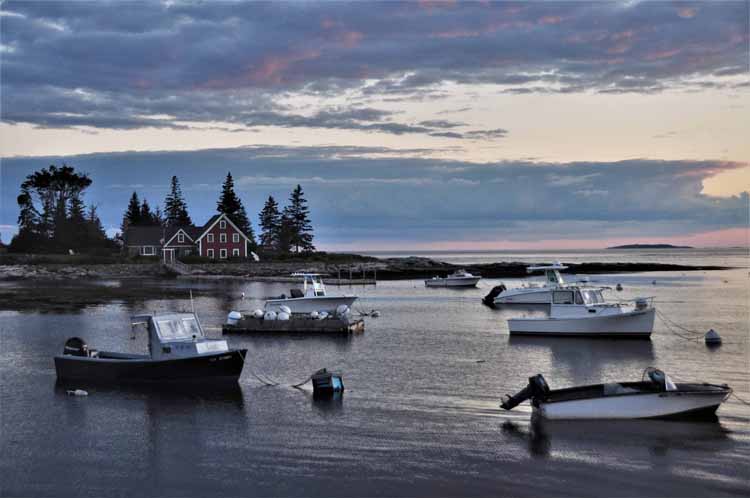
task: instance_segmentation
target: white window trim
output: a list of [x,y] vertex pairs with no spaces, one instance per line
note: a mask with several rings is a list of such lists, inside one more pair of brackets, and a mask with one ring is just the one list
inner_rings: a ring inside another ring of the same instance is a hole
[[214,235],[210,233],[208,234],[207,235],[207,242],[209,243],[213,243],[214,241]]
[[178,233],[177,238],[178,243],[184,243],[184,234],[182,233]]
[[221,250],[220,248],[219,259],[227,259],[227,249],[223,248]]
[[232,251],[232,256],[235,257],[239,257],[240,255],[240,250],[236,248],[235,247]]
[[148,256],[153,256],[156,254],[154,246],[142,246],[142,250],[141,255]]
[[235,243],[239,243],[240,241],[240,235],[237,233],[233,233],[232,242]]
[[219,223],[219,228],[222,229],[226,229],[226,222],[225,220],[221,220]]
[[207,253],[206,253],[208,258],[213,259],[214,259],[214,250],[212,249],[207,249]]
[[221,233],[220,236],[220,240],[219,238],[220,243],[226,243],[227,241],[227,234],[225,233]]

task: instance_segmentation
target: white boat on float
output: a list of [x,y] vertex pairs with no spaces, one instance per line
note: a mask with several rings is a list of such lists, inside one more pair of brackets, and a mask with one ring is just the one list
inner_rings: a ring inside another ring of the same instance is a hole
[[481,278],[481,276],[472,274],[462,269],[461,269],[445,277],[440,277],[436,276],[425,281],[425,287],[475,287]]
[[732,389],[726,384],[720,385],[704,383],[674,383],[664,372],[649,367],[644,373],[640,382],[629,382],[598,384],[551,390],[541,374],[530,377],[528,386],[513,396],[508,395],[501,405],[503,409],[509,410],[530,398],[534,416],[550,419],[623,419],[664,418],[715,419],[715,413],[718,408],[732,393]]
[[359,298],[355,296],[330,296],[326,292],[321,273],[292,273],[292,277],[300,277],[304,283],[302,289],[292,288],[289,296],[283,295],[277,298],[265,300],[264,310],[277,312],[282,311],[281,307],[285,306],[293,313],[308,313],[324,311],[334,314],[339,306],[344,305],[350,307]]
[[527,273],[531,273],[539,271],[544,272],[545,280],[544,284],[530,283],[518,288],[507,289],[503,284],[494,287],[491,291],[482,301],[489,306],[511,304],[547,304],[551,303],[552,291],[558,289],[567,287],[559,271],[569,268],[556,261],[553,265],[533,266],[527,267]]
[[649,338],[653,330],[655,311],[652,298],[638,298],[633,301],[607,302],[603,297],[601,289],[570,286],[552,291],[552,300],[549,317],[521,318],[508,319],[508,327],[511,335],[597,336]]

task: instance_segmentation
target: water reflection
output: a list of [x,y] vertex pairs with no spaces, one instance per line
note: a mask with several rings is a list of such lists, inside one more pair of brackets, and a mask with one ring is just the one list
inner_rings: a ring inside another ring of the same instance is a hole
[[617,447],[622,449],[627,447],[646,448],[652,456],[664,457],[675,451],[692,450],[711,452],[716,445],[728,439],[731,432],[716,421],[702,421],[626,420],[549,420],[533,415],[528,424],[506,420],[501,426],[502,434],[525,444],[531,457],[538,458],[548,458],[558,451],[583,450],[587,448]]
[[652,342],[648,340],[618,340],[598,338],[544,337],[509,336],[508,342],[512,347],[520,349],[525,356],[535,351],[542,351],[549,354],[551,363],[567,381],[577,384],[615,380],[621,381],[633,378],[641,373],[642,369],[653,364],[655,356]]

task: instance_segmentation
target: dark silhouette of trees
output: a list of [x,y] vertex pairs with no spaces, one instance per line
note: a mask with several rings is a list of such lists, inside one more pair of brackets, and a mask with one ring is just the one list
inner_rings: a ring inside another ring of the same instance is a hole
[[237,227],[241,229],[250,240],[250,249],[253,250],[257,247],[254,231],[246,213],[246,211],[240,199],[235,192],[233,179],[229,171],[222,187],[222,191],[217,206],[217,211],[227,215]]
[[192,226],[192,221],[187,211],[187,206],[183,198],[178,178],[174,175],[171,180],[171,189],[165,200],[165,211],[164,213],[166,226]]
[[53,165],[28,175],[21,186],[21,191],[17,199],[20,210],[18,220],[19,232],[12,240],[10,250],[16,252],[62,252],[87,250],[111,246],[111,242],[106,237],[97,216],[94,220],[98,223],[98,230],[91,230],[92,219],[86,217],[85,209],[82,198],[86,189],[93,183],[87,174],[76,172],[74,168],[64,164],[60,167]]
[[281,215],[278,204],[272,196],[269,196],[262,210],[259,214],[259,223],[261,228],[260,243],[263,249],[268,250],[275,250],[279,249],[281,226]]
[[316,250],[313,244],[313,229],[309,217],[309,209],[300,184],[292,192],[289,200],[290,204],[284,208],[282,219],[282,233],[285,239],[288,237],[288,243],[290,248],[294,248],[295,252],[308,252]]

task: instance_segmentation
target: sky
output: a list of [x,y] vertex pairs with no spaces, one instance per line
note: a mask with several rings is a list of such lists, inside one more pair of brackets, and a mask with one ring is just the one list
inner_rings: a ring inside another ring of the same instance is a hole
[[748,245],[750,53],[749,2],[309,2],[4,2],[0,8],[0,234],[7,243],[16,229],[18,188],[25,175],[48,165],[66,163],[88,173],[94,181],[84,200],[97,206],[108,233],[114,234],[133,190],[153,204],[163,204],[171,175],[179,176],[193,221],[201,224],[213,214],[223,178],[231,170],[238,192],[254,220],[269,194],[284,204],[296,184],[303,185],[320,250],[592,248],[631,242],[662,242],[703,246]]

